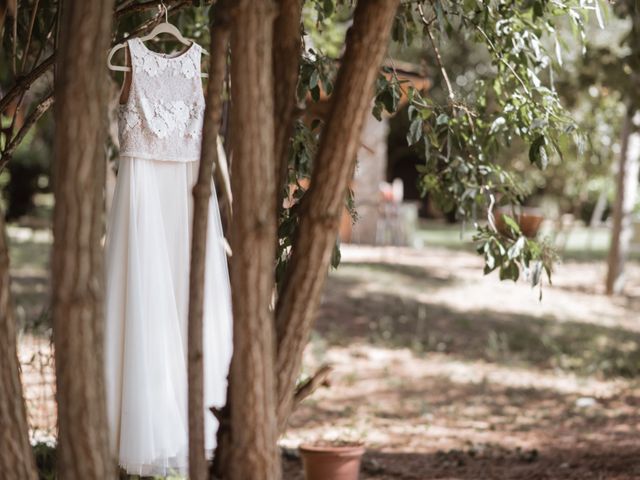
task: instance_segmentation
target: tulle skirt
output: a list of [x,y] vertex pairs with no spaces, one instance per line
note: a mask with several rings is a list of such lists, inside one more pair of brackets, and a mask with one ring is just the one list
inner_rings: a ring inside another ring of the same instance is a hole
[[[107,401],[111,445],[120,465],[130,474],[145,475],[185,474],[188,470],[187,351],[188,290],[193,203],[191,190],[197,178],[198,162],[175,162],[123,157],[120,162],[111,210],[108,217],[106,246],[105,349]],[[204,390],[206,449],[210,456],[215,446],[215,434],[218,424],[208,407],[223,407],[226,398],[227,376],[232,350],[232,317],[230,287],[220,217],[214,188],[209,207],[204,305]]]

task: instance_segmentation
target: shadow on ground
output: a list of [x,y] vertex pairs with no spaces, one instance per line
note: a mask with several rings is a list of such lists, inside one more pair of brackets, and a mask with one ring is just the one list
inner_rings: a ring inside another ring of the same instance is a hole
[[[455,288],[456,279],[433,276],[424,268],[393,265],[364,263],[349,265],[348,273],[331,276],[316,325],[317,340],[325,341],[329,345],[345,346],[356,341],[392,348],[409,348],[416,354],[435,352],[445,353],[467,360],[482,360],[511,365],[533,366],[539,368],[558,368],[584,375],[620,376],[630,378],[640,375],[640,332],[617,327],[602,326],[571,319],[542,318],[533,315],[506,313],[500,311],[499,298],[495,310],[456,310],[444,305],[416,300],[413,296],[393,292],[404,284],[413,289],[430,289],[446,286]],[[385,272],[380,292],[370,293],[364,291],[372,276]],[[384,282],[394,283],[387,290]],[[367,274],[354,274],[358,270],[363,270]],[[463,306],[465,298],[459,300]]]
[[[462,255],[455,265],[442,265],[447,255],[416,260],[416,266],[397,265],[381,262],[345,262],[328,280],[310,349],[311,364],[332,361],[335,369],[330,388],[320,390],[301,405],[291,418],[284,445],[354,432],[367,444],[368,452],[363,463],[361,480],[402,480],[457,479],[462,480],[517,479],[627,480],[640,478],[640,446],[640,331],[624,318],[635,310],[624,306],[625,301],[605,302],[574,312],[574,306],[584,306],[590,295],[569,289],[557,298],[571,300],[562,309],[549,308],[529,313],[516,296],[510,299],[508,313],[500,301],[518,288],[496,289],[494,282],[468,288],[478,278],[463,268],[473,268],[470,256]],[[294,449],[284,451],[285,480],[302,480],[302,465]],[[611,310],[616,316],[605,323],[597,320]],[[468,294],[487,295],[479,301],[464,296]],[[575,270],[569,279],[580,278],[580,270]],[[406,254],[399,262],[414,260]],[[580,321],[586,311],[589,321]]]
[[[402,452],[396,453],[385,453],[370,449],[363,459],[360,480],[430,480],[434,479],[479,480],[544,480],[561,478],[567,480],[628,480],[640,478],[640,467],[637,460],[638,451],[633,449],[603,451],[594,455],[590,450],[574,450],[556,449],[552,446],[542,451],[535,450],[509,449],[493,445],[475,445],[463,450],[456,450],[426,454]],[[283,456],[283,464],[286,480],[303,480],[301,461],[295,451],[286,451]]]

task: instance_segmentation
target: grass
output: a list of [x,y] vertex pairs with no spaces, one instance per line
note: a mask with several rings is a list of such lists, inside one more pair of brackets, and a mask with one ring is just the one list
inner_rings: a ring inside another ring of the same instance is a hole
[[[558,251],[561,257],[566,260],[578,260],[583,261],[602,260],[607,258],[610,239],[610,230],[605,227],[588,228],[584,226],[573,226],[566,234],[556,235],[548,224],[542,231],[540,237],[551,237],[558,245]],[[422,221],[415,235],[414,240],[415,246],[426,247],[432,246],[457,250],[464,250],[469,251],[473,250],[472,238],[475,232],[473,225],[447,224],[440,222]],[[635,244],[630,259],[640,261],[640,239],[635,239]]]

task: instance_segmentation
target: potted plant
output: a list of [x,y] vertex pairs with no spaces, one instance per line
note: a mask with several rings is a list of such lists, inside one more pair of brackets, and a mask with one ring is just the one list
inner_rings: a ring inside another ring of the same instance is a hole
[[544,219],[544,217],[539,209],[525,207],[513,208],[504,207],[504,208],[497,209],[495,217],[496,221],[496,227],[501,234],[508,235],[509,229],[504,219],[505,215],[514,219],[520,228],[522,234],[528,238],[534,238],[537,234]]
[[360,465],[362,457],[365,452],[364,443],[360,441],[338,440],[324,440],[311,443],[304,443],[300,445],[299,449],[303,462],[306,480],[357,480],[359,476]]

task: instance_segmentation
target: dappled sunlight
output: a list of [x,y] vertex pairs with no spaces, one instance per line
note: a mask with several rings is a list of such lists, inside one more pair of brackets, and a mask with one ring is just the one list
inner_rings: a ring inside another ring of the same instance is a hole
[[[471,253],[398,248],[395,256],[390,249],[351,247],[345,248],[344,263],[330,278],[316,328],[326,343],[333,345],[344,345],[355,339],[388,347],[409,348],[415,352],[441,352],[468,359],[475,359],[504,364],[559,369],[587,375],[615,375],[633,377],[640,371],[640,326],[636,320],[634,301],[546,285],[542,301],[526,283],[500,282],[496,276],[482,276],[478,258]],[[574,267],[584,279],[583,264],[564,264],[558,283],[563,285],[575,278]],[[448,263],[439,258],[445,253],[451,254]],[[640,273],[634,264],[629,270]]]
[[[545,286],[542,302],[526,283],[499,282],[495,276],[482,277],[480,259],[470,253],[428,249],[347,247],[343,250],[343,265],[329,277],[315,332],[305,354],[305,373],[311,373],[325,362],[334,368],[329,387],[319,389],[296,410],[280,445],[291,450],[304,441],[339,438],[358,439],[366,442],[369,452],[363,465],[364,478],[426,478],[461,478],[478,479],[478,472],[487,471],[487,478],[547,478],[545,472],[567,472],[566,478],[589,478],[580,474],[598,465],[606,471],[603,458],[618,457],[610,478],[633,478],[633,456],[640,431],[640,326],[636,325],[634,298],[606,298],[590,286],[588,275],[598,271],[598,265],[569,263],[560,266],[552,287]],[[638,265],[629,268],[637,276]]]
[[[357,293],[390,293],[389,286],[394,287],[392,293],[419,301],[437,304],[462,312],[473,310],[494,310],[504,313],[524,314],[539,318],[550,318],[562,321],[578,319],[582,322],[633,329],[640,332],[640,326],[630,308],[640,308],[640,297],[608,297],[603,294],[602,285],[605,272],[605,264],[568,262],[558,264],[553,276],[553,286],[543,286],[543,298],[540,302],[538,289],[532,289],[524,279],[519,282],[500,282],[496,273],[485,277],[482,273],[482,260],[479,256],[447,249],[426,247],[422,250],[407,248],[377,248],[348,245],[343,248],[342,258],[344,271],[350,268],[363,269],[370,264],[378,264],[378,269],[370,271],[375,282],[352,287]],[[640,266],[632,262],[628,267],[629,289],[631,293],[640,287]],[[390,281],[390,272],[402,272],[403,267],[412,269],[413,275],[399,282]]]
[[18,346],[18,354],[21,366],[21,377],[24,388],[24,393],[32,439],[34,443],[43,442],[50,444],[55,444],[56,432],[55,371],[52,345],[50,339],[26,333],[20,336]]
[[[614,445],[625,448],[633,446],[640,432],[640,418],[636,408],[640,400],[640,387],[621,379],[605,381],[559,372],[537,371],[476,361],[460,361],[438,352],[419,357],[407,349],[388,349],[359,344],[347,348],[331,346],[321,360],[330,363],[335,369],[329,388],[321,389],[294,414],[288,431],[281,444],[292,449],[302,442],[322,438],[357,438],[365,441],[370,449],[388,453],[407,452],[444,455],[452,450],[485,449],[516,457],[534,449],[546,457],[549,448],[564,445],[568,448]],[[307,353],[307,368],[311,371],[320,359],[316,359],[310,349]]]

